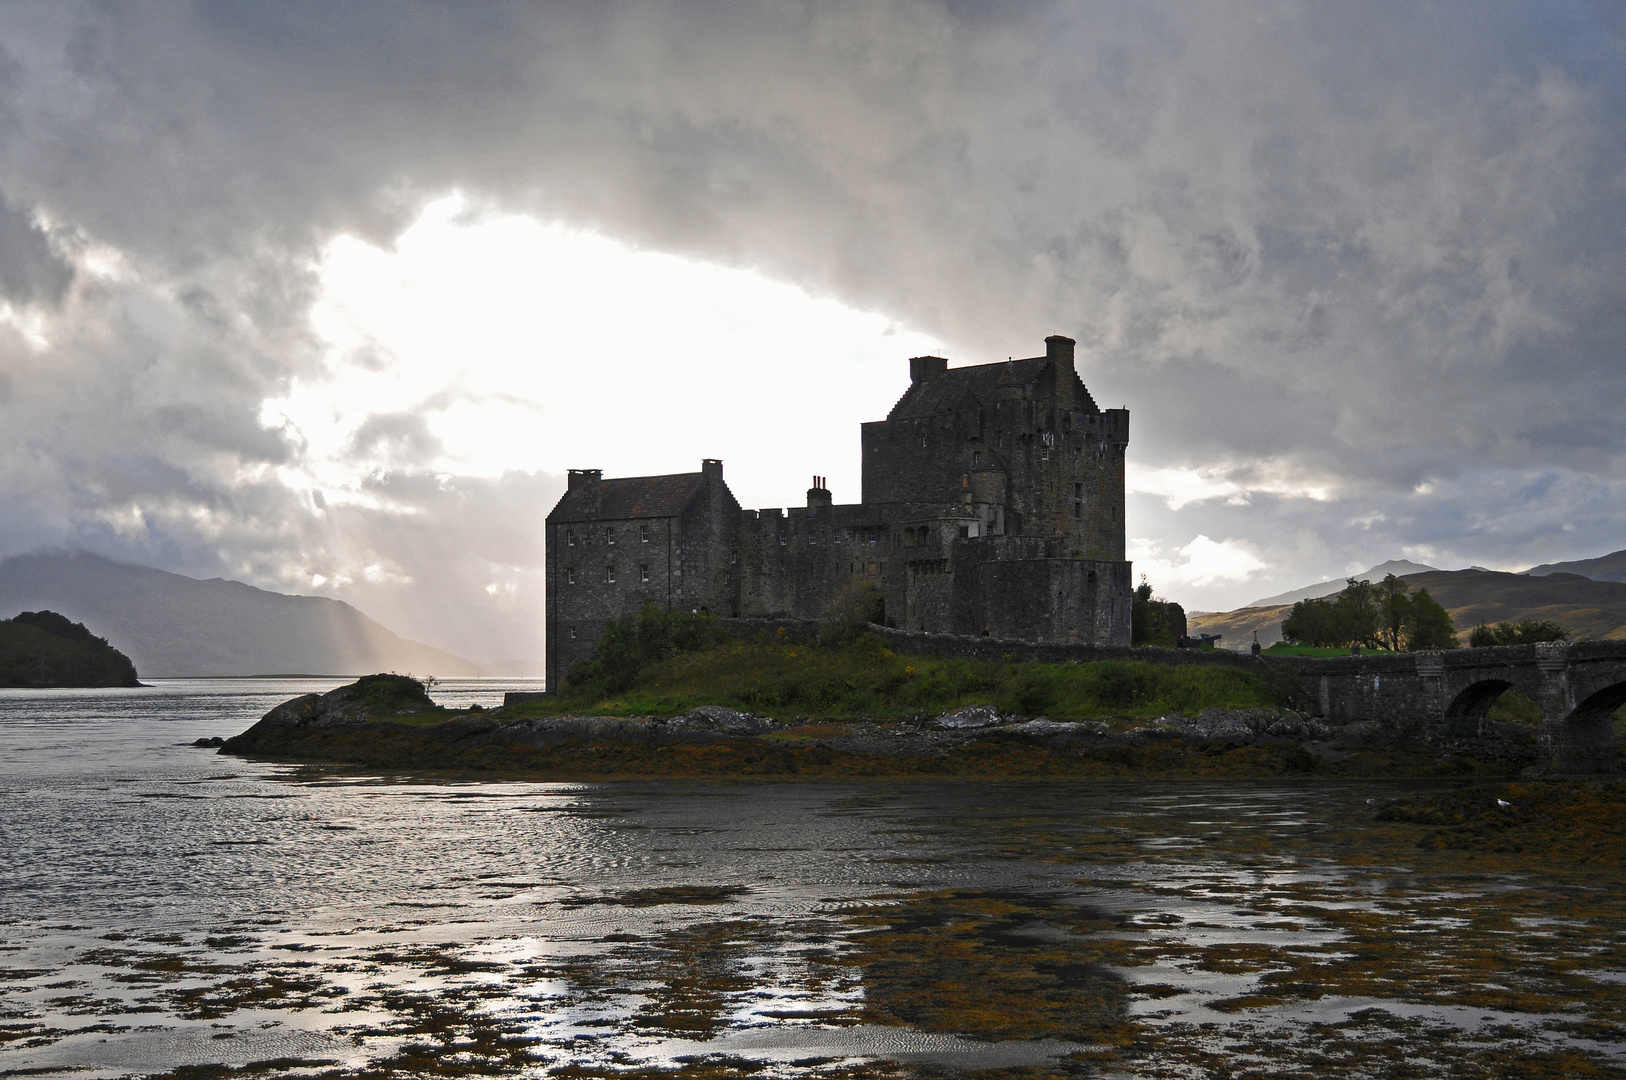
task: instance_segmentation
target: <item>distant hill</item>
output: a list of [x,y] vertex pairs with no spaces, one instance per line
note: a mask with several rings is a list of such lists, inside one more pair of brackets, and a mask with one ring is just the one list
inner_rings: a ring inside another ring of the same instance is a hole
[[1481,622],[1488,624],[1512,619],[1543,618],[1561,622],[1576,638],[1605,639],[1626,639],[1626,583],[1595,580],[1575,574],[1555,573],[1539,576],[1479,570],[1438,571],[1406,577],[1413,590],[1424,586],[1451,615],[1458,629],[1463,635]]
[[[1626,582],[1599,581],[1566,572],[1536,576],[1472,569],[1455,571],[1432,571],[1402,576],[1413,591],[1424,586],[1451,615],[1462,637],[1477,624],[1529,618],[1553,619],[1564,625],[1575,638],[1626,639]],[[1189,633],[1223,634],[1222,648],[1248,649],[1255,629],[1264,647],[1281,640],[1281,622],[1292,609],[1290,603],[1262,606],[1258,605],[1223,613],[1197,613],[1188,616]]]
[[1259,643],[1266,648],[1282,640],[1281,624],[1291,610],[1292,604],[1252,606],[1227,612],[1212,613],[1206,612],[1188,613],[1188,634],[1194,637],[1203,634],[1221,634],[1220,647],[1235,650],[1246,650],[1252,647],[1253,633],[1257,630]]
[[89,626],[129,657],[145,677],[261,675],[272,674],[355,675],[391,670],[442,676],[484,674],[475,664],[438,649],[399,637],[348,604],[330,598],[281,594],[222,579],[202,580],[80,553],[50,553],[0,559],[0,613],[48,608]]
[[1626,549],[1595,558],[1539,565],[1522,572],[1530,576],[1545,576],[1557,573],[1575,574],[1601,581],[1626,582]]
[[21,612],[13,618],[0,621],[0,687],[121,687],[139,686],[136,669],[128,658],[86,627],[52,611]]
[[1303,587],[1299,589],[1254,601],[1247,608],[1268,608],[1283,605],[1290,605],[1304,599],[1314,599],[1332,595],[1341,591],[1346,585],[1348,578],[1378,582],[1391,573],[1400,577],[1437,570],[1437,568],[1405,560],[1392,560],[1360,573]]

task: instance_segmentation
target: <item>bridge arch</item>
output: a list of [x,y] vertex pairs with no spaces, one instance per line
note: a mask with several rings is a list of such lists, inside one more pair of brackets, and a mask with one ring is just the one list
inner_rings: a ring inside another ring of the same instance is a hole
[[1614,715],[1621,706],[1626,704],[1626,680],[1596,690],[1580,702],[1566,719],[1571,722],[1612,724]]
[[1471,684],[1456,694],[1445,710],[1445,735],[1449,737],[1477,737],[1481,732],[1483,723],[1492,704],[1506,691],[1515,687],[1513,681],[1497,678],[1486,678]]

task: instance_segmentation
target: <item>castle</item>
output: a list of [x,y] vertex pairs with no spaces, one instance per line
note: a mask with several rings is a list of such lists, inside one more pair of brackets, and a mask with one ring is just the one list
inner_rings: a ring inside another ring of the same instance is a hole
[[1074,369],[1074,340],[1052,335],[1041,357],[950,369],[943,357],[912,357],[909,387],[885,420],[862,424],[861,501],[837,506],[822,478],[815,477],[804,507],[743,511],[724,482],[721,461],[705,459],[698,473],[604,479],[601,470],[570,470],[567,491],[549,515],[546,528],[547,685],[553,689],[575,664],[593,654],[607,621],[639,610],[647,602],[706,611],[718,616],[817,618],[850,582],[871,583],[879,590],[885,623],[910,630],[1046,641],[1128,645],[1131,631],[1131,565],[1125,560],[1124,473],[1128,410],[1100,410]]

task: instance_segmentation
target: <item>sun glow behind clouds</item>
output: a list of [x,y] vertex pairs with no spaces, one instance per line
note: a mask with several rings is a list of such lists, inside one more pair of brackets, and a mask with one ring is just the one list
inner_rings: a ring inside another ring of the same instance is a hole
[[322,298],[313,312],[313,327],[327,347],[326,371],[264,406],[265,423],[289,428],[307,448],[303,460],[284,477],[290,485],[324,490],[326,499],[364,498],[358,487],[366,475],[403,469],[487,477],[511,470],[560,472],[569,467],[601,467],[611,476],[697,470],[701,456],[725,458],[729,484],[745,506],[799,503],[807,474],[830,475],[840,501],[858,501],[858,422],[882,417],[907,385],[906,357],[936,350],[934,340],[868,314],[752,273],[629,248],[608,238],[522,217],[467,218],[461,198],[434,203],[389,251],[348,236],[331,241],[321,263]]
[[1249,579],[1268,567],[1258,555],[1256,547],[1246,541],[1231,539],[1215,541],[1199,533],[1191,542],[1166,555],[1160,542],[1142,537],[1129,540],[1128,558],[1133,562],[1137,575],[1145,575],[1159,590],[1166,591],[1170,585],[1203,587],[1218,584],[1240,583]]

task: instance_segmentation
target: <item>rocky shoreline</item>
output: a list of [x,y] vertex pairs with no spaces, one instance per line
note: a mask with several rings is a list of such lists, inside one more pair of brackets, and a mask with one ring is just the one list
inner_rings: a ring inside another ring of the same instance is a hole
[[[1437,747],[1404,740],[1375,723],[1330,726],[1294,711],[1277,709],[1207,710],[1192,718],[1173,712],[1149,721],[1061,721],[1012,715],[988,706],[969,706],[931,717],[882,720],[775,719],[710,705],[673,717],[526,715],[525,708],[442,711],[410,679],[374,676],[323,695],[307,695],[277,706],[248,731],[217,743],[220,753],[264,760],[391,770],[461,771],[540,778],[785,776],[806,779],[826,776],[1135,774],[1254,775],[1319,772],[1334,775],[1442,775],[1486,769],[1505,772],[1534,760],[1534,741],[1511,738],[1500,754],[1464,756],[1461,747]],[[383,679],[400,679],[380,694]]]

